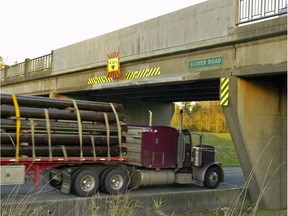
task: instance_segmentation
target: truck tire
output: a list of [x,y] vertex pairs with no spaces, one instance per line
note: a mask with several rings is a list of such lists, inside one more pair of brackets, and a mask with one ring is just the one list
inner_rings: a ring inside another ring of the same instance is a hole
[[206,172],[205,176],[204,181],[203,183],[206,188],[211,189],[217,188],[220,183],[221,179],[221,172],[220,168],[216,166],[211,166]]
[[106,168],[103,170],[102,171],[100,174],[99,180],[100,178],[100,183],[99,190],[102,192],[107,193],[105,190],[105,177],[110,170],[115,169],[111,167],[107,167],[109,168]]
[[99,188],[99,177],[97,173],[95,171],[86,169],[81,169],[83,170],[77,170],[75,173],[75,174],[72,179],[71,191],[77,195],[81,197],[85,197],[95,195]]
[[126,189],[128,188],[129,181],[128,172],[126,172],[123,170],[117,168],[115,169],[109,169],[109,171],[105,172],[104,176],[102,178],[102,185],[101,185],[103,192],[110,194],[114,194],[121,193]]

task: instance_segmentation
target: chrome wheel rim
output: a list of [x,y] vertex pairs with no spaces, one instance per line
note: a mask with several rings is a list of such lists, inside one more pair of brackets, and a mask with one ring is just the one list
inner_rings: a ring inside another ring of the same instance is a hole
[[211,174],[209,176],[209,182],[212,186],[213,185],[217,184],[218,180],[218,174],[215,172],[211,172]]
[[110,184],[111,188],[115,189],[113,190],[117,190],[121,189],[124,183],[124,180],[122,176],[118,174],[114,175],[113,176],[111,179]]
[[91,176],[89,175],[84,176],[81,180],[81,189],[86,192],[88,192],[92,190],[95,186],[96,182],[95,184],[95,179]]

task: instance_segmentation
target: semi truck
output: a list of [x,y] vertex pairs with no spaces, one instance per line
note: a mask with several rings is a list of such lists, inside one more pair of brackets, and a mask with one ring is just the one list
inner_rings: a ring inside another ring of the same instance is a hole
[[117,194],[129,190],[151,185],[186,184],[194,184],[211,189],[217,188],[220,182],[224,182],[224,175],[221,163],[216,161],[216,151],[213,146],[203,144],[201,135],[197,145],[193,145],[191,135],[187,129],[182,129],[182,123],[179,129],[167,126],[152,126],[152,114],[148,125],[127,125],[122,104],[108,103],[80,100],[50,98],[35,96],[1,94],[1,184],[23,184],[25,176],[31,178],[36,186],[39,182],[42,174],[48,178],[50,185],[65,193],[72,193],[81,197],[92,196],[99,191],[109,194]]

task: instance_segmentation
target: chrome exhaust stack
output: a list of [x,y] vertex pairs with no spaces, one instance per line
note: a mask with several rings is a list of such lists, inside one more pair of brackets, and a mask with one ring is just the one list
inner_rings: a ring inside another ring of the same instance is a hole
[[149,126],[152,126],[153,114],[151,110],[149,110]]

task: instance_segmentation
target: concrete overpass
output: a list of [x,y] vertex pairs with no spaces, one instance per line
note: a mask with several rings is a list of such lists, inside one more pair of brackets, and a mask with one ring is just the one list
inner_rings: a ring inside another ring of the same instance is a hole
[[[219,100],[220,78],[229,78],[229,92],[228,102],[223,108],[236,150],[238,154],[244,174],[247,180],[247,188],[254,203],[261,197],[261,206],[271,208],[287,208],[287,17],[280,16],[270,20],[242,25],[238,21],[238,7],[241,1],[221,0],[209,0],[209,1],[193,6],[94,38],[54,50],[51,54],[13,66],[8,66],[1,71],[1,91],[7,93],[45,95],[56,93],[76,98],[101,101],[120,102],[124,104],[129,123],[148,123],[147,109],[153,110],[155,117],[153,123],[168,125],[173,112],[173,106],[171,102],[184,101]],[[111,72],[114,78],[107,76],[107,60],[116,69],[119,65],[120,71]],[[119,64],[114,62],[114,57],[119,57]]]

